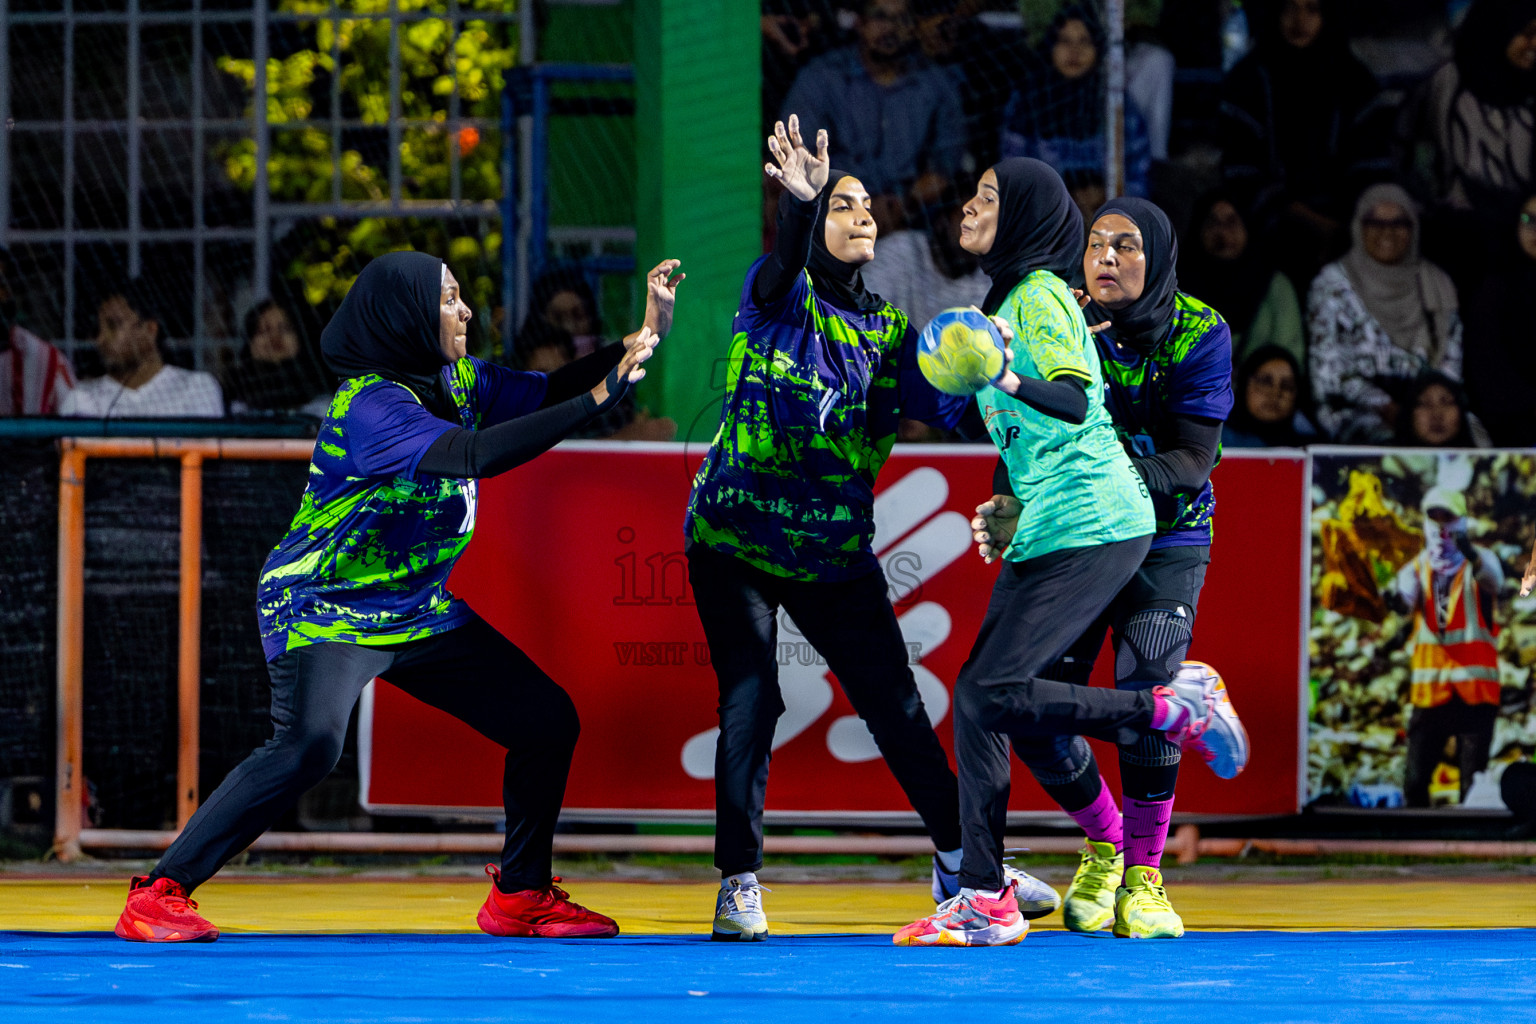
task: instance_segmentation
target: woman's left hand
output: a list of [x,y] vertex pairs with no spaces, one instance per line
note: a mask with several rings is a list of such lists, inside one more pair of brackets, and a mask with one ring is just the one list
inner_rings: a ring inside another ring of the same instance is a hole
[[[684,273],[675,273],[680,265],[680,259],[666,259],[650,270],[646,276],[647,288],[646,309],[644,323],[659,340],[668,334],[672,325],[677,288],[686,277]],[[630,342],[633,335],[625,341]]]

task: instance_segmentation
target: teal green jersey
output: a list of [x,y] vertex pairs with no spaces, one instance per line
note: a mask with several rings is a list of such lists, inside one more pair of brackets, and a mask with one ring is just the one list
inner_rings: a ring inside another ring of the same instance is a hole
[[1013,490],[1023,507],[1014,541],[1004,554],[1011,561],[1025,561],[1060,550],[1118,542],[1152,534],[1156,524],[1148,491],[1121,445],[1104,402],[1104,388],[1099,358],[1082,313],[1065,283],[1050,271],[1036,270],[1015,287],[997,312],[1014,330],[1012,370],[1020,376],[1048,380],[1077,376],[1085,383],[1088,412],[1083,424],[1072,424],[1045,414],[990,386],[976,395],[985,423],[1006,464]]

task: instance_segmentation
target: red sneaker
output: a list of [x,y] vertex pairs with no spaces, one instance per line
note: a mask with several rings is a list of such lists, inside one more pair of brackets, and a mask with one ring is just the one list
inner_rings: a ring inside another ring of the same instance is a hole
[[219,930],[195,912],[198,905],[188,897],[182,885],[168,878],[159,878],[150,883],[147,876],[134,876],[131,881],[126,905],[115,927],[115,935],[130,941],[162,942],[211,942],[219,937]]
[[499,870],[489,863],[484,870],[494,880],[489,894],[477,916],[477,922],[482,931],[496,936],[605,938],[618,935],[619,929],[615,921],[571,901],[568,894],[556,884],[562,880],[555,876],[547,887],[506,894],[498,888]]

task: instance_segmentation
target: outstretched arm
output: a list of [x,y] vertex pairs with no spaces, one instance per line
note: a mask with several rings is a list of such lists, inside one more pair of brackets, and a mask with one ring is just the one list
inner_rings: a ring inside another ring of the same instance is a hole
[[766,175],[780,182],[792,197],[787,216],[780,221],[773,251],[757,272],[752,289],[754,301],[760,305],[772,303],[784,297],[807,264],[816,223],[817,197],[826,185],[830,169],[827,132],[823,129],[816,134],[817,152],[813,155],[804,144],[797,115],[791,114],[787,128],[783,122],[776,122],[773,136],[768,139],[768,147],[775,161],[764,165]]
[[625,337],[621,343],[611,344],[559,368],[548,375],[547,389],[541,408],[548,408],[567,401],[598,386],[629,351],[639,343],[647,330],[656,344],[668,334],[672,325],[677,289],[687,275],[677,272],[681,261],[668,258],[647,273],[647,300],[643,327]]
[[658,340],[643,327],[634,346],[627,350],[602,381],[589,390],[564,401],[478,431],[453,427],[439,436],[421,457],[417,472],[437,477],[476,478],[498,475],[545,452],[586,421],[618,404],[629,387],[645,376],[641,363],[649,359]]

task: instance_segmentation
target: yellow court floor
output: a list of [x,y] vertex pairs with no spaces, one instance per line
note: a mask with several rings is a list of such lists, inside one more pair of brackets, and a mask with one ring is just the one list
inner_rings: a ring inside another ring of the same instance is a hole
[[[1536,879],[1438,880],[1169,884],[1169,896],[1190,930],[1366,930],[1412,928],[1536,928]],[[475,912],[487,893],[486,880],[426,878],[410,880],[391,879],[212,881],[195,893],[203,914],[225,931],[322,933],[475,931]],[[927,883],[797,883],[774,885],[764,904],[776,933],[889,932],[932,910]],[[0,931],[98,931],[112,928],[127,892],[125,878],[0,881]],[[686,934],[706,931],[713,911],[714,883],[575,881],[564,883],[577,901],[615,917],[627,934]],[[1052,914],[1031,927],[1060,929],[1060,914]]]

